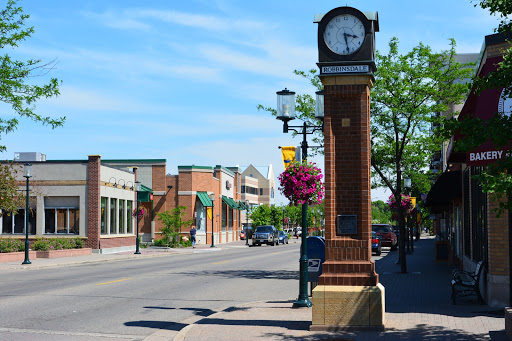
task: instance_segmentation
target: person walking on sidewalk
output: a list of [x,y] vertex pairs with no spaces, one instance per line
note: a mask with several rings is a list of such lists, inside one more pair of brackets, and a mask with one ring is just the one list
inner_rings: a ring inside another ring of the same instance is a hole
[[190,231],[191,239],[191,240],[193,248],[195,248],[196,242],[196,229],[193,225]]

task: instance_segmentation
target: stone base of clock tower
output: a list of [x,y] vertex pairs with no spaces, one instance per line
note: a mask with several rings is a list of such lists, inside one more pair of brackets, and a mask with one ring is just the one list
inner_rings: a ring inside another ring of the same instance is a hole
[[[313,313],[311,330],[328,330],[354,328],[383,328],[385,319],[384,289],[375,270],[375,264],[371,258],[371,181],[370,168],[371,164],[370,151],[370,90],[373,85],[372,75],[321,75],[324,91],[325,200],[325,261],[322,266],[323,270],[319,280],[319,284],[312,292]],[[351,219],[352,223],[348,229],[343,225],[344,218]]]

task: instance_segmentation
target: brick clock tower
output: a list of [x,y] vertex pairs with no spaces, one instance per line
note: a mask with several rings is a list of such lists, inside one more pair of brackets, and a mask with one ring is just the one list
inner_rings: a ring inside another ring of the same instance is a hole
[[320,78],[324,86],[325,199],[325,228],[326,258],[318,285],[313,291],[313,310],[311,330],[337,330],[347,328],[383,328],[385,320],[384,288],[379,282],[371,256],[371,219],[370,90],[374,83],[375,59],[375,32],[379,31],[378,12],[363,12],[351,7],[338,7],[323,15],[314,16],[318,25],[318,39]]

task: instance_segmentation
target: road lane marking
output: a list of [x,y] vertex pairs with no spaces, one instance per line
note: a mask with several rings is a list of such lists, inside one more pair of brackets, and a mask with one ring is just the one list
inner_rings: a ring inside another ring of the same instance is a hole
[[125,278],[127,279],[122,279],[108,282],[102,283],[97,284],[97,285],[101,285],[114,283],[128,280],[131,280],[131,278]]
[[221,261],[223,262],[212,263],[215,264],[221,264],[229,262],[230,261]]
[[280,252],[271,253],[273,254],[273,255],[282,253]]

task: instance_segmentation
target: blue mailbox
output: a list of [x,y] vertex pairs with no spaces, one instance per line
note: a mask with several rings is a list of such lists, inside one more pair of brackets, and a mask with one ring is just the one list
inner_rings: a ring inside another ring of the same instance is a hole
[[318,282],[319,277],[322,273],[322,264],[325,260],[325,241],[323,237],[315,236],[307,237],[307,250],[308,262],[309,282]]

